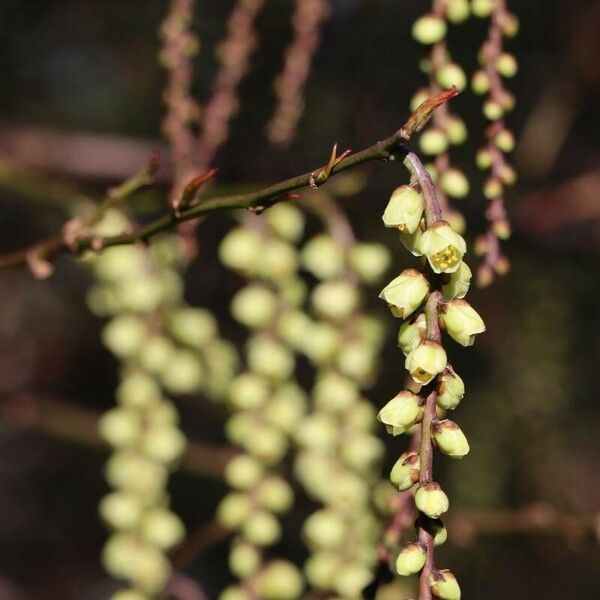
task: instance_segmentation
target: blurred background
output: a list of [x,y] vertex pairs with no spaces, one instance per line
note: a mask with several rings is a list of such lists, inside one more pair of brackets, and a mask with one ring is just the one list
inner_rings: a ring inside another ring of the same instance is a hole
[[[525,0],[509,3],[521,20],[520,34],[507,45],[521,63],[518,76],[510,83],[518,102],[508,121],[520,138],[514,158],[520,179],[507,198],[515,233],[505,247],[513,269],[491,287],[469,295],[489,328],[472,350],[451,352],[450,359],[467,383],[468,394],[455,416],[471,439],[471,455],[458,463],[436,458],[436,467],[453,503],[455,530],[439,554],[459,577],[465,598],[563,599],[590,600],[600,598],[600,555],[595,533],[600,505],[598,378],[599,351],[600,157],[597,111],[600,87],[600,3],[590,0]],[[101,599],[111,587],[97,560],[106,533],[97,515],[98,500],[106,491],[101,468],[107,453],[93,434],[97,415],[112,405],[118,365],[98,340],[102,322],[88,312],[83,298],[90,283],[90,273],[71,258],[62,257],[51,280],[38,281],[24,267],[0,271],[0,599]],[[73,198],[82,193],[101,197],[104,190],[134,173],[160,141],[164,72],[157,63],[158,28],[168,6],[165,1],[3,0],[0,4],[0,250],[9,253],[58,230],[70,214]],[[405,120],[411,95],[426,81],[417,66],[424,50],[410,38],[411,24],[430,4],[415,0],[331,0],[332,9],[306,90],[306,110],[293,144],[286,150],[270,147],[263,131],[275,104],[271,83],[281,67],[283,49],[289,40],[291,1],[268,2],[257,22],[260,43],[240,90],[242,107],[232,122],[231,136],[216,158],[218,186],[269,183],[321,165],[335,140],[344,148],[360,149],[393,133]],[[170,482],[173,504],[193,538],[177,558],[180,568],[200,582],[211,599],[228,580],[226,542],[205,527],[226,487],[218,478],[201,477],[188,469],[176,473]],[[223,334],[241,345],[244,334],[228,315],[227,303],[240,280],[219,265],[215,248],[233,220],[218,214],[199,227],[200,256],[186,272],[186,298],[217,313]],[[391,189],[407,180],[404,169],[375,163],[366,170],[370,181],[363,193],[343,201],[359,238],[388,244],[398,271],[410,261],[379,219]],[[453,101],[453,110],[467,118],[472,140],[452,154],[471,180],[472,194],[460,204],[472,234],[484,230],[482,178],[472,159],[484,131],[479,99],[466,92]],[[233,3],[229,0],[199,1],[195,24],[203,45],[195,61],[194,91],[201,104],[208,98],[217,63],[213,50]],[[223,407],[192,397],[178,400],[187,436],[223,448]],[[372,308],[386,319],[391,332],[383,359],[386,366],[369,398],[379,405],[398,389],[401,365],[394,337],[396,325],[373,294]],[[450,46],[457,61],[472,73],[486,24],[478,19],[450,30]],[[285,552],[301,561],[305,553],[297,534],[305,509],[301,501],[286,523]],[[169,190],[167,169],[142,209],[155,211]]]

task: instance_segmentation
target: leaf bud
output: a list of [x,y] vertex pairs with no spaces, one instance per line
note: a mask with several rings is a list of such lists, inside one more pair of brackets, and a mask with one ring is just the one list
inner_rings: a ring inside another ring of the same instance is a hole
[[265,287],[260,285],[250,285],[241,289],[233,298],[231,304],[231,313],[236,320],[248,328],[263,328],[272,322],[277,309],[277,301],[272,292]]
[[434,571],[429,577],[429,582],[432,594],[437,598],[444,600],[460,600],[461,596],[461,590],[455,577],[449,570],[445,569],[444,570]]
[[348,261],[351,268],[365,284],[373,284],[379,281],[388,268],[390,263],[390,254],[387,248],[381,244],[375,243],[356,243],[350,250],[348,256]]
[[469,183],[465,175],[458,169],[451,168],[442,174],[440,181],[440,185],[444,192],[445,192],[450,196],[456,198],[464,198],[469,192]]
[[412,97],[410,101],[410,109],[413,113],[423,102],[429,98],[430,93],[428,88],[420,88]]
[[473,345],[475,339],[475,335],[484,332],[486,329],[484,322],[478,313],[463,299],[453,299],[445,305],[444,311],[441,315],[441,322],[450,336],[463,346],[468,346]]
[[405,355],[407,355],[417,348],[420,343],[425,339],[426,331],[426,322],[424,314],[422,312],[412,323],[406,322],[401,326],[398,335],[398,345],[402,350]]
[[381,409],[378,414],[378,420],[386,425],[387,432],[395,436],[402,434],[420,420],[423,414],[422,399],[418,396],[409,391],[405,390],[400,392]]
[[422,152],[427,155],[436,156],[445,152],[448,147],[448,138],[443,130],[435,128],[428,128],[421,136],[419,140],[419,146]]
[[424,385],[428,384],[437,374],[442,372],[446,366],[447,362],[446,352],[440,344],[430,340],[424,340],[417,348],[407,355],[405,362],[405,367],[409,372],[415,382]]
[[443,39],[446,33],[446,23],[440,18],[432,14],[426,14],[416,20],[413,26],[412,31],[413,38],[417,41],[423,44],[434,44]]
[[390,473],[390,481],[397,487],[399,491],[405,491],[418,482],[420,473],[420,460],[419,455],[415,452],[404,452],[395,463]]
[[467,294],[472,276],[472,272],[469,266],[464,261],[461,262],[458,270],[450,274],[448,283],[444,284],[442,287],[444,298],[448,300],[454,298],[463,298]]
[[418,510],[433,519],[439,518],[441,514],[445,513],[449,507],[449,503],[448,498],[441,488],[439,484],[432,482],[418,486],[415,496],[415,504]]
[[465,435],[460,428],[455,422],[448,420],[443,420],[432,425],[432,436],[438,448],[450,457],[459,459],[465,456],[469,451],[469,445]]
[[412,234],[418,229],[422,214],[425,206],[423,197],[420,192],[407,185],[403,185],[396,188],[392,193],[389,201],[386,207],[382,218],[385,226],[389,228],[395,228]]
[[379,297],[386,301],[393,315],[400,318],[405,318],[414,312],[423,302],[429,290],[429,282],[423,274],[414,269],[406,269],[398,276],[391,281],[381,292]]
[[266,511],[256,511],[251,513],[242,525],[242,532],[245,538],[251,542],[259,546],[267,546],[272,545],[280,539],[281,535],[281,526],[277,519],[270,513]]
[[453,410],[457,407],[464,395],[465,391],[464,382],[456,372],[449,365],[438,378],[439,382],[436,401],[438,407],[444,410]]
[[320,234],[310,239],[304,246],[301,254],[301,258],[304,268],[310,272],[316,277],[321,280],[329,279],[339,276],[342,272],[344,268],[344,255],[343,251],[335,241],[328,235]]
[[456,233],[446,221],[441,220],[434,223],[423,233],[420,244],[421,251],[426,256],[431,267],[435,273],[451,273],[457,270],[467,249],[465,240],[457,233]]
[[416,543],[407,543],[401,550],[398,556],[395,564],[397,573],[402,576],[409,576],[418,573],[424,567],[427,557],[427,553],[422,544]]

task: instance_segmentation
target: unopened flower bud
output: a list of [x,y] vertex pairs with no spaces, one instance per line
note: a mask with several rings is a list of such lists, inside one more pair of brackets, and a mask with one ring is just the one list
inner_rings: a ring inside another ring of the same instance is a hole
[[404,491],[408,489],[418,482],[420,471],[420,462],[419,455],[415,452],[406,452],[401,455],[392,468],[390,475],[391,482],[397,487],[399,491]]
[[177,340],[194,348],[200,349],[210,340],[216,336],[217,326],[214,316],[207,310],[192,308],[180,308],[176,311],[170,314],[168,326],[170,332]]
[[424,340],[426,332],[426,322],[424,314],[421,313],[413,323],[405,322],[400,328],[398,335],[398,345],[402,350],[405,355],[407,355],[417,348],[420,343]]
[[229,568],[234,575],[240,578],[248,577],[257,571],[261,562],[261,552],[253,545],[246,542],[237,542],[231,548],[229,556]]
[[231,459],[227,464],[224,472],[225,480],[231,487],[239,489],[249,489],[254,487],[259,482],[263,475],[264,471],[262,466],[257,460],[250,456],[241,454]]
[[445,152],[448,147],[448,138],[443,130],[434,128],[430,128],[422,134],[419,140],[419,146],[422,152],[427,155],[436,156]]
[[382,291],[379,296],[386,301],[393,315],[400,318],[404,318],[410,315],[424,300],[429,290],[429,283],[423,274],[413,269],[406,269],[397,277],[392,280]]
[[491,152],[487,149],[482,149],[477,152],[476,157],[476,163],[479,169],[485,170],[490,168],[493,162],[493,156]]
[[386,227],[398,229],[412,234],[418,229],[421,218],[424,208],[424,199],[420,192],[409,186],[403,185],[394,190],[387,205],[383,215],[383,221]]
[[487,287],[493,283],[494,279],[494,271],[488,264],[483,264],[478,267],[477,274],[477,286],[481,288]]
[[166,465],[170,465],[179,459],[185,450],[186,442],[185,436],[177,427],[167,424],[155,424],[150,426],[146,427],[141,446],[144,452],[148,457]]
[[440,376],[439,379],[438,394],[436,400],[437,405],[444,410],[454,410],[458,405],[463,397],[465,392],[465,388],[463,380],[448,366]]
[[514,37],[518,32],[520,24],[518,18],[512,13],[505,14],[502,24],[504,35],[508,37]]
[[441,320],[449,335],[459,343],[464,346],[474,345],[475,335],[484,332],[486,329],[484,322],[478,313],[463,299],[454,299],[447,303],[444,311],[441,316]]
[[336,242],[328,235],[320,234],[309,240],[302,249],[301,258],[304,268],[321,280],[333,278],[341,274],[344,267],[344,255],[342,250]]
[[139,411],[125,408],[113,408],[103,414],[98,423],[98,429],[101,437],[114,447],[125,447],[134,445],[139,440],[142,429],[142,423]]
[[460,92],[465,89],[467,81],[466,76],[462,68],[457,63],[448,63],[436,71],[436,78],[439,85],[445,89],[449,89],[453,86],[457,88]]
[[460,600],[461,596],[461,591],[455,576],[450,571],[445,569],[446,570],[435,571],[430,575],[429,580],[431,591],[434,596],[442,600]]
[[252,372],[270,379],[281,381],[288,379],[294,368],[295,362],[293,355],[288,348],[274,339],[266,336],[258,336],[251,338],[247,345],[247,356],[248,364]]
[[489,100],[484,103],[483,108],[483,113],[485,117],[491,121],[499,120],[504,114],[504,109],[501,104],[493,100]]
[[321,509],[310,515],[306,520],[303,527],[303,533],[307,540],[308,544],[313,547],[323,549],[334,549],[338,548],[342,545],[347,534],[347,529],[342,516],[333,510]]
[[420,244],[420,247],[423,253],[427,258],[431,267],[435,273],[451,273],[457,270],[467,249],[465,240],[459,234],[455,232],[447,222],[441,220],[434,223],[423,233]]
[[418,486],[415,496],[415,504],[418,510],[433,519],[439,518],[441,514],[445,513],[449,507],[448,496],[444,493],[439,484],[432,482]]
[[142,519],[139,530],[142,537],[145,541],[163,550],[169,550],[179,544],[185,538],[185,528],[179,517],[167,509],[160,507],[154,507],[146,511]]
[[495,235],[501,240],[505,240],[509,238],[511,233],[511,227],[510,222],[506,219],[496,219],[492,224],[492,230]]
[[348,318],[356,309],[360,301],[359,294],[357,287],[353,284],[344,280],[334,280],[320,283],[314,289],[311,297],[312,303],[316,311],[322,316],[329,319],[337,321],[342,321]]
[[499,174],[500,178],[505,185],[513,185],[516,181],[517,177],[516,172],[511,166],[507,164],[503,164],[499,169]]
[[284,240],[296,242],[301,238],[304,230],[304,216],[300,210],[294,206],[288,203],[280,203],[267,210],[265,216],[267,221],[274,233]]
[[514,135],[510,131],[506,129],[502,129],[494,138],[494,145],[505,153],[511,152],[514,149],[515,143]]
[[425,385],[429,383],[437,374],[442,372],[446,366],[447,362],[446,352],[440,344],[430,340],[424,340],[417,348],[407,355],[405,362],[405,367],[409,372],[415,382]]
[[480,95],[484,94],[488,92],[490,87],[490,83],[489,78],[487,74],[484,70],[477,70],[473,75],[471,81],[471,86],[474,93]]
[[488,178],[484,184],[483,189],[484,196],[490,200],[501,196],[503,192],[503,186],[501,181],[497,177],[493,176]]
[[409,576],[418,573],[424,567],[427,557],[427,553],[425,548],[420,543],[409,543],[402,548],[396,560],[396,572],[402,576]]
[[430,521],[433,531],[433,543],[435,547],[443,545],[447,541],[448,533],[446,528],[440,519]]
[[439,42],[445,36],[447,27],[445,22],[438,17],[432,14],[427,14],[416,20],[413,26],[412,33],[414,39],[423,44],[433,44]]
[[283,513],[287,511],[293,503],[294,496],[291,486],[282,478],[275,476],[270,476],[260,483],[260,485],[256,491],[256,499],[266,509],[275,513]]
[[444,125],[444,129],[449,142],[452,144],[457,145],[464,143],[466,141],[468,134],[466,126],[463,120],[455,116],[448,116]]
[[483,18],[488,17],[491,13],[494,8],[495,0],[472,0],[471,7],[472,12],[476,17]]
[[510,78],[514,76],[517,73],[518,67],[517,61],[513,55],[509,53],[502,53],[498,58],[496,62],[496,69],[503,77]]
[[294,247],[288,243],[278,239],[270,239],[263,247],[261,258],[258,262],[259,270],[260,274],[267,279],[275,282],[287,279],[293,275],[298,267],[298,259],[296,251]]
[[261,406],[267,398],[269,393],[269,387],[266,381],[258,375],[247,373],[243,373],[234,379],[231,383],[228,391],[230,403],[236,408],[244,410],[252,410]]
[[143,511],[143,507],[138,497],[130,493],[117,491],[106,496],[100,501],[99,510],[101,516],[107,524],[116,529],[121,530],[132,529],[137,527]]
[[456,198],[464,198],[469,192],[469,183],[465,175],[458,169],[451,168],[442,174],[440,181],[440,185],[444,192],[445,192],[450,196]]
[[301,596],[303,585],[303,579],[297,567],[291,563],[283,560],[272,560],[264,569],[260,574],[257,580],[257,597],[266,600],[293,600]]
[[217,508],[217,516],[220,522],[227,528],[236,529],[240,527],[246,521],[251,510],[251,501],[244,493],[230,493],[223,497]]
[[349,265],[362,281],[368,284],[377,283],[388,268],[390,261],[390,254],[386,247],[381,244],[373,243],[356,243],[350,250],[348,256]]
[[472,276],[472,272],[469,266],[463,261],[455,272],[450,274],[450,278],[448,283],[442,286],[442,289],[445,299],[462,298],[467,294]]
[[420,420],[423,414],[422,399],[418,396],[409,391],[405,390],[400,392],[381,409],[378,414],[378,420],[386,425],[386,430],[394,436],[402,434]]
[[260,546],[266,546],[273,545],[281,536],[281,526],[277,519],[271,513],[264,511],[257,511],[251,513],[243,524],[242,529],[243,535],[251,542]]
[[304,568],[308,582],[312,585],[323,589],[330,588],[336,573],[340,565],[340,560],[337,553],[326,551],[321,551],[310,554],[311,555],[305,564]]
[[448,420],[444,420],[432,425],[432,435],[438,448],[450,457],[459,459],[465,456],[469,451],[469,445],[465,435],[460,428],[455,422]]
[[448,0],[446,8],[446,12],[448,20],[456,24],[461,23],[468,18],[470,13],[470,9],[468,0]]
[[231,304],[231,312],[233,316],[237,321],[250,328],[262,328],[271,322],[277,309],[277,300],[272,292],[263,286],[257,285],[250,285],[241,289],[233,298]]
[[227,586],[219,595],[218,600],[251,600],[252,594],[241,586]]
[[507,257],[501,254],[496,260],[494,264],[494,268],[495,272],[499,275],[505,275],[509,271],[510,267],[510,263]]

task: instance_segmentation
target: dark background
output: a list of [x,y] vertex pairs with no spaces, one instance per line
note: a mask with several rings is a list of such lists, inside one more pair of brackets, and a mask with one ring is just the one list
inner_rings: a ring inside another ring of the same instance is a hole
[[[473,349],[449,356],[467,383],[468,394],[455,417],[469,434],[473,452],[459,464],[436,458],[455,510],[510,509],[539,502],[561,513],[588,520],[600,507],[598,419],[598,316],[600,228],[600,157],[597,125],[600,73],[600,3],[591,1],[527,0],[508,3],[521,19],[520,35],[507,43],[520,61],[520,73],[510,84],[519,99],[510,123],[522,138],[515,157],[521,180],[507,198],[516,233],[505,247],[514,269],[491,288],[469,295],[489,327]],[[90,275],[71,259],[61,258],[53,279],[36,282],[24,268],[0,272],[0,599],[104,599],[110,587],[97,562],[105,533],[95,509],[105,487],[102,476],[103,451],[38,431],[34,425],[36,407],[52,400],[99,412],[112,404],[117,364],[99,342],[100,321],[87,312],[83,299]],[[157,63],[157,29],[168,3],[155,0],[3,0],[0,4],[0,157],[53,177],[65,185],[97,194],[133,172],[110,146],[115,136],[143,142],[133,162],[159,140],[164,74]],[[270,148],[263,131],[274,104],[271,83],[281,65],[282,50],[289,38],[290,1],[269,1],[258,22],[261,45],[241,89],[242,108],[233,122],[231,137],[217,158],[220,185],[268,182],[308,170],[323,162],[333,141],[357,150],[393,133],[405,119],[410,96],[426,79],[416,66],[423,50],[408,35],[414,18],[427,10],[428,1],[332,0],[333,9],[306,93],[307,109],[294,144],[286,151]],[[598,543],[590,531],[582,534],[570,526],[556,535],[505,534],[452,540],[438,551],[442,561],[457,573],[465,598],[563,599],[590,600],[600,597]],[[16,249],[56,230],[66,218],[60,192],[14,189],[0,177],[0,250]],[[188,270],[188,301],[216,310],[225,335],[240,342],[243,334],[227,316],[227,300],[239,282],[215,261],[215,247],[231,222],[227,216],[215,216],[200,227],[201,257]],[[390,190],[407,178],[404,171],[393,166],[374,165],[367,190],[345,203],[360,238],[388,243],[399,268],[408,259],[379,221]],[[101,170],[91,161],[85,173],[52,159],[53,152],[22,141],[47,129],[106,136]],[[477,193],[482,178],[471,163],[481,134],[480,100],[467,92],[454,101],[454,110],[467,117],[472,140],[452,155],[471,178],[472,194],[460,204],[472,232],[482,231],[484,199]],[[204,46],[196,61],[195,93],[202,103],[208,96],[217,65],[212,49],[221,36],[232,1],[201,1],[195,22]],[[207,479],[177,473],[171,481],[174,506],[191,532],[209,520],[224,486]],[[220,442],[224,411],[195,397],[179,401],[189,438]],[[227,579],[225,542],[187,560],[186,570],[214,597]],[[476,67],[476,55],[486,24],[474,19],[450,31],[450,48],[468,73]],[[402,360],[391,336],[384,357],[387,367],[370,397],[379,405],[398,387]],[[304,552],[296,536],[305,505],[286,520],[286,549],[300,560]]]

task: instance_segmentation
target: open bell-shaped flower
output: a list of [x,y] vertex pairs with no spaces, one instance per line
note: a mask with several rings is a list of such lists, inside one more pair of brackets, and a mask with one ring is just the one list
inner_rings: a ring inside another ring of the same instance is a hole
[[435,597],[444,600],[460,600],[461,596],[461,591],[455,576],[449,570],[445,569],[444,570],[434,571],[432,573],[429,577],[429,583],[431,591]]
[[458,425],[454,422],[450,420],[444,420],[432,425],[432,436],[438,448],[450,457],[460,459],[468,453],[470,448],[466,437]]
[[422,406],[423,402],[421,398],[408,390],[405,390],[400,392],[379,411],[378,420],[386,425],[387,432],[395,436],[402,434],[409,429],[422,418],[423,412]]
[[381,292],[379,297],[386,301],[393,315],[400,318],[404,318],[410,315],[424,300],[429,290],[429,283],[423,274],[413,269],[406,269],[398,276],[391,281]]
[[449,501],[447,496],[443,491],[438,483],[431,482],[419,486],[415,494],[415,504],[418,510],[433,519],[437,519],[449,509]]
[[457,373],[456,374],[449,364],[439,377],[438,394],[436,400],[437,405],[442,409],[447,410],[452,410],[456,408],[465,394],[465,386],[463,381]]
[[386,227],[392,228],[396,228],[403,232],[407,232],[411,234],[415,233],[419,226],[425,205],[423,197],[419,191],[407,185],[403,185],[394,190],[387,205],[383,215],[383,221]]
[[448,283],[442,286],[442,291],[445,298],[449,300],[455,298],[464,298],[468,292],[472,276],[472,272],[468,265],[462,260],[458,269],[454,272],[450,274]]
[[484,332],[486,328],[481,316],[473,309],[469,303],[462,299],[454,299],[447,303],[441,316],[441,320],[449,335],[459,343],[464,346],[474,345],[475,335]]
[[446,366],[447,362],[446,352],[440,344],[430,340],[425,340],[414,350],[406,357],[405,367],[409,372],[415,382],[425,385],[429,383],[437,374],[442,372]]
[[421,251],[427,258],[431,267],[435,273],[452,273],[458,270],[463,257],[467,249],[465,240],[457,233],[452,228],[446,221],[441,220],[432,224],[422,235],[419,246]]

